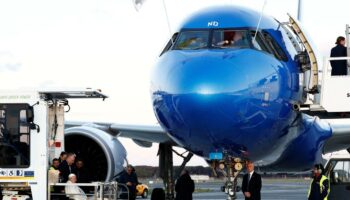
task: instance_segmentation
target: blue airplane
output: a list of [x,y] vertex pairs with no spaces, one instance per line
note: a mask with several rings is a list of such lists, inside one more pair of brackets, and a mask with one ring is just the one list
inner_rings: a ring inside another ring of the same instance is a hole
[[[350,143],[350,122],[340,118],[337,113],[303,111],[300,107],[305,105],[308,95],[315,95],[319,92],[317,60],[311,44],[306,40],[297,22],[291,18],[289,25],[280,22],[274,18],[249,9],[235,6],[224,6],[211,8],[200,11],[185,21],[181,27],[172,37],[160,55],[151,77],[151,93],[154,112],[161,126],[144,126],[98,123],[76,127],[79,123],[71,123],[72,128],[68,129],[69,134],[91,133],[93,129],[118,136],[131,138],[139,145],[149,147],[155,142],[160,144],[160,167],[171,173],[170,177],[163,177],[167,182],[172,182],[172,159],[171,146],[180,146],[192,153],[204,158],[211,164],[224,164],[226,169],[233,165],[236,173],[227,175],[234,178],[239,174],[245,161],[253,161],[263,169],[278,171],[308,171],[314,164],[323,162],[322,154],[348,148]],[[171,194],[171,188],[167,188],[167,192]]]
[[257,25],[261,14],[244,8],[234,7],[216,7],[199,12],[186,21],[164,50],[153,72],[151,86],[154,111],[161,125],[175,142],[197,155],[208,158],[211,152],[225,152],[235,157],[244,158],[257,162],[261,165],[286,170],[308,170],[313,163],[321,162],[322,148],[325,142],[332,134],[330,126],[315,118],[302,113],[293,107],[297,104],[303,104],[304,89],[299,83],[300,65],[296,58],[297,50],[291,45],[286,31],[278,21],[271,17],[263,16],[258,32],[256,33]]

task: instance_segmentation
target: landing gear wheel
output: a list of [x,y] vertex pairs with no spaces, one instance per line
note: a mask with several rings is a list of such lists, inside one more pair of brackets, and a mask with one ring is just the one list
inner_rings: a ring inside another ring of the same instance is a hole
[[244,166],[240,163],[236,163],[235,162],[234,167],[236,171],[241,171],[243,167]]
[[238,176],[242,170],[243,168],[244,160],[238,157],[234,157],[230,155],[227,151],[224,151],[221,156],[221,160],[215,160],[215,158],[211,161],[213,161],[212,166],[214,170],[214,172],[216,168],[220,169],[223,173],[225,175],[226,179],[225,185],[221,187],[221,190],[226,193],[227,197],[227,200],[236,200],[237,198],[236,194],[242,189],[238,186],[237,180]]

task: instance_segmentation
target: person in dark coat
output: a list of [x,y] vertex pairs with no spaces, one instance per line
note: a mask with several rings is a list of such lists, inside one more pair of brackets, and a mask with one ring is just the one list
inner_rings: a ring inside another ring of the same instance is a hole
[[58,157],[59,163],[60,163],[64,161],[65,159],[66,161],[67,156],[67,152],[63,151],[60,153],[59,159]]
[[89,173],[87,169],[85,168],[84,163],[82,159],[77,159],[76,163],[75,164],[76,169],[77,183],[88,183],[90,182]]
[[[91,181],[89,174],[89,173],[88,169],[84,166],[84,164],[83,160],[78,158],[75,164],[75,168],[77,180],[77,183],[90,183]],[[94,189],[94,187],[81,187],[85,193],[88,193]]]
[[58,168],[58,169],[60,172],[60,181],[61,183],[65,183],[69,180],[68,179],[69,174],[76,174],[75,166],[72,164],[74,164],[76,155],[72,153],[68,153],[66,160],[63,160],[60,164]]
[[180,178],[177,179],[175,187],[176,195],[176,200],[192,200],[192,193],[194,192],[195,188],[194,182],[191,178],[188,171],[187,170],[183,170],[181,174]]
[[126,184],[129,190],[129,200],[135,200],[136,198],[136,186],[139,184],[138,179],[136,173],[134,169],[131,165],[128,165],[126,169],[127,170],[123,172],[119,178],[119,183],[121,183]]
[[152,192],[151,199],[152,200],[165,200],[165,192],[163,188],[154,188]]
[[[341,36],[339,37],[338,37],[336,42],[336,46],[331,49],[331,53],[330,57],[347,57],[347,49],[345,46],[345,38]],[[333,60],[335,61],[330,61],[331,63],[332,69],[331,74],[332,76],[341,75],[347,75],[347,60]]]
[[246,173],[243,177],[242,186],[242,191],[245,197],[245,200],[261,200],[261,195],[260,193],[262,185],[261,176],[257,173],[254,170],[254,165],[252,162],[248,162],[247,165],[247,175]]

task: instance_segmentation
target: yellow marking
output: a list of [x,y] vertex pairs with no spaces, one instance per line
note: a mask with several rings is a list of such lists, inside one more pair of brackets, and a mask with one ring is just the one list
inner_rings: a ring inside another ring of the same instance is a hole
[[14,177],[4,176],[0,176],[0,180],[32,180],[35,178],[33,177]]

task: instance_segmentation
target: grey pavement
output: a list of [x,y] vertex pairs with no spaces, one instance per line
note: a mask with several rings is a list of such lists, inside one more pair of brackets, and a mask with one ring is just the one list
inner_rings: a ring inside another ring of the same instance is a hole
[[[308,199],[306,198],[309,182],[302,179],[292,179],[294,180],[286,179],[263,179],[263,185],[261,194],[262,196],[262,200],[299,200]],[[196,183],[196,188],[202,192],[195,192],[193,196],[195,200],[214,200],[212,199],[222,200],[226,199],[226,195],[220,191],[220,188],[223,184],[223,182],[216,181],[212,182]],[[160,187],[163,185],[160,183],[156,183],[148,186],[152,189],[152,188]],[[237,196],[237,200],[244,200],[243,196],[240,191]]]

